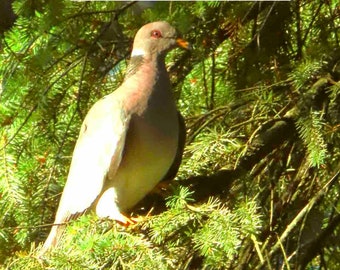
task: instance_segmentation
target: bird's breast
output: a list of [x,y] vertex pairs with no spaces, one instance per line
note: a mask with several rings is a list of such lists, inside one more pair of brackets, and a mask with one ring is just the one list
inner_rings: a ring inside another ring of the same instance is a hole
[[116,201],[117,205],[121,211],[131,208],[143,198],[147,193],[151,191],[167,172],[171,165],[175,157],[177,151],[179,127],[178,118],[176,112],[163,112],[159,111],[155,118],[154,111],[149,113],[154,115],[153,118],[146,114],[140,116],[134,115],[131,119],[127,133],[123,155],[120,165],[116,173],[112,175],[108,172],[107,182],[105,186],[107,188],[113,187],[117,196]]

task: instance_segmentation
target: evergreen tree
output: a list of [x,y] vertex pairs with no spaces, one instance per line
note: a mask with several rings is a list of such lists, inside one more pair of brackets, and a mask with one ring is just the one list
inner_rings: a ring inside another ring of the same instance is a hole
[[[1,29],[0,55],[0,262],[4,269],[301,269],[338,269],[340,265],[340,180],[340,60],[339,37],[340,14],[337,1],[245,2],[159,2],[148,5],[136,2],[77,2],[62,0],[15,0],[12,5],[15,23]],[[116,88],[123,78],[134,34],[145,22],[165,20],[176,26],[193,45],[192,52],[172,51],[166,59],[179,108],[185,117],[187,128],[187,143],[183,161],[177,178],[160,193],[153,192],[132,210],[132,214],[145,216],[145,220],[135,226],[125,228],[109,220],[100,220],[91,213],[69,223],[60,245],[42,262],[36,259],[37,251],[49,232],[67,175],[73,149],[82,120],[93,103]]]

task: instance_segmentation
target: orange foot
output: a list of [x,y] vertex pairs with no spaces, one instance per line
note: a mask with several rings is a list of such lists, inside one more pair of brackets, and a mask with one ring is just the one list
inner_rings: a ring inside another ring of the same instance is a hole
[[121,213],[120,212],[118,216],[117,213],[114,218],[114,220],[115,220],[120,224],[127,227],[127,226],[136,224],[136,223],[133,218],[130,218],[125,215]]
[[119,219],[115,218],[116,221],[120,224],[127,227],[127,226],[134,225],[138,223],[140,223],[144,221],[150,216],[151,216],[151,212],[154,210],[152,208],[145,216],[129,217],[128,217],[124,214],[120,213]]

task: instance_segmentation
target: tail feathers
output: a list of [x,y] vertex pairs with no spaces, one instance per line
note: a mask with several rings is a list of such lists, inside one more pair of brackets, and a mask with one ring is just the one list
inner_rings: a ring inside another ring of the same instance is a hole
[[52,248],[56,246],[59,241],[60,238],[65,230],[65,224],[57,224],[53,225],[49,235],[48,236],[48,237],[44,243],[43,247],[42,248],[39,252],[38,257],[43,257],[44,254]]
[[47,252],[51,249],[57,246],[58,243],[66,228],[67,224],[70,220],[74,220],[78,218],[80,216],[85,213],[85,211],[81,213],[71,214],[68,211],[65,213],[58,211],[56,217],[56,219],[47,238],[44,243],[43,247],[41,249],[38,254],[38,258],[42,258],[46,252]]

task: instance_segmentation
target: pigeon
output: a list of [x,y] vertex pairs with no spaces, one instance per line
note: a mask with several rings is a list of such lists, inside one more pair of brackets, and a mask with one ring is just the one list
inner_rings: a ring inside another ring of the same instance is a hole
[[183,118],[177,109],[171,88],[171,84],[165,64],[165,56],[171,50],[177,47],[190,49],[190,44],[183,39],[179,38],[176,29],[166,22],[161,21],[147,24],[138,30],[134,40],[131,56],[124,80],[121,86],[95,103],[87,114],[82,124],[74,150],[67,180],[60,201],[53,226],[40,252],[40,256],[56,244],[65,229],[65,225],[69,220],[77,218],[88,210],[94,210],[99,217],[112,219],[127,225],[134,222],[124,214],[146,196],[160,181],[174,178],[181,162],[185,141],[185,126]]

